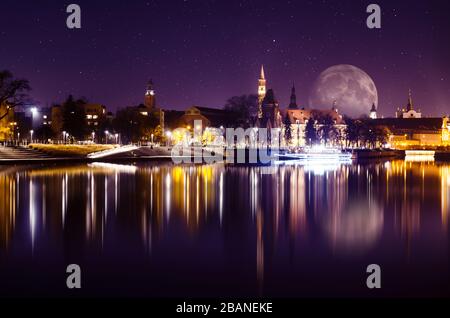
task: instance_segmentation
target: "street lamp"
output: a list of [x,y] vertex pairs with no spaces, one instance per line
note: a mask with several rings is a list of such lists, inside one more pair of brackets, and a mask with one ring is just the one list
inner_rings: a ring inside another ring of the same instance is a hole
[[34,142],[33,141],[33,136],[34,130],[30,130],[30,143]]
[[14,141],[15,139],[15,133],[17,122],[12,122],[9,124],[13,127],[11,127],[12,133],[12,137]]
[[154,136],[153,132],[151,135],[151,142],[153,145]]
[[32,128],[35,128],[36,126],[36,121],[38,113],[38,108],[36,107],[31,107],[30,109],[32,117]]
[[62,132],[63,136],[63,142],[65,145],[66,141],[66,133],[67,135],[66,131],[64,131]]
[[115,143],[118,144],[118,139],[119,135],[117,132],[115,135]]
[[167,139],[167,147],[169,145],[172,134],[171,131],[167,131],[166,133]]
[[95,131],[92,131],[91,135],[92,137],[92,142],[95,143]]
[[109,131],[107,129],[105,132],[106,140],[106,144],[108,144]]

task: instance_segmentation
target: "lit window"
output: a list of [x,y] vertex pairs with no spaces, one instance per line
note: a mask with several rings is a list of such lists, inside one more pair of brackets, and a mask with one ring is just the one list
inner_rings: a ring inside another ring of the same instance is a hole
[[87,119],[92,119],[92,115],[87,115]]
[[93,115],[93,119],[97,119],[98,117],[98,115]]

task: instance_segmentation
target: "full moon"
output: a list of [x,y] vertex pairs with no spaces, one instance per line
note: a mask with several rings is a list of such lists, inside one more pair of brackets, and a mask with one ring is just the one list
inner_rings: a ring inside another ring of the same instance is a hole
[[364,114],[368,114],[373,103],[378,107],[378,93],[374,82],[368,74],[359,68],[352,65],[341,64],[330,67],[321,73],[315,82],[311,91],[309,99],[309,108],[330,109],[335,101],[339,113],[351,116],[360,116]]

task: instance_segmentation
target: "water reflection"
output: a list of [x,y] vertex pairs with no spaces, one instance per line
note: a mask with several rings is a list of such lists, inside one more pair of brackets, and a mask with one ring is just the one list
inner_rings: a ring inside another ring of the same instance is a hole
[[[38,258],[37,247],[57,242],[67,249],[100,251],[110,245],[119,244],[143,251],[149,256],[153,255],[154,247],[166,249],[168,253],[183,253],[181,245],[190,242],[204,255],[219,253],[226,263],[241,248],[244,252],[243,259],[249,255],[253,258],[255,280],[259,290],[263,290],[265,276],[270,274],[275,265],[288,268],[302,247],[313,254],[316,247],[331,255],[364,255],[385,244],[387,240],[399,237],[403,243],[402,247],[410,254],[414,238],[425,233],[447,241],[450,189],[450,166],[433,162],[416,162],[394,161],[361,165],[313,166],[291,165],[273,168],[245,167],[232,167],[220,165],[175,166],[171,164],[127,165],[100,163],[64,166],[3,167],[0,171],[0,254],[3,260],[13,259],[11,249],[20,247],[14,241],[27,241],[29,252]],[[425,246],[434,239],[423,240]]]

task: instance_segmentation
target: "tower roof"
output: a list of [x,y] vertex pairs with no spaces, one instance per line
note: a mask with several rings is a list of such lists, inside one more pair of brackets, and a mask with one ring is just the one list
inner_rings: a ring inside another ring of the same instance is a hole
[[371,108],[371,112],[376,112],[376,108],[375,103],[373,103]]
[[295,86],[293,82],[293,85],[291,91],[290,103],[288,107],[291,109],[296,109],[298,108],[296,100]]
[[407,111],[409,111],[413,109],[412,93],[410,88],[409,90],[409,94],[407,107]]
[[263,65],[261,65],[260,78],[261,79],[265,79],[265,75]]

